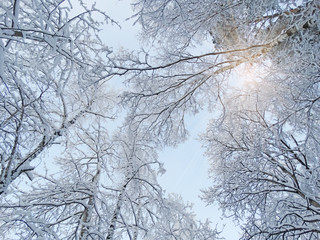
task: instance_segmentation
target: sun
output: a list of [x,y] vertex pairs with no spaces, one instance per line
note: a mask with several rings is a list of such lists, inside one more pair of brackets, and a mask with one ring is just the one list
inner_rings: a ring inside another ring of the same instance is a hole
[[235,77],[236,77],[235,81],[237,81],[237,85],[242,88],[243,87],[245,87],[249,85],[254,85],[259,82],[262,81],[263,76],[265,75],[263,67],[262,68],[260,64],[249,63],[245,63],[235,68],[236,72]]
[[233,73],[232,74],[231,80],[230,82],[233,87],[242,89],[251,88],[257,86],[257,84],[261,82],[268,77],[268,74],[270,74],[271,66],[271,62],[267,61],[262,61],[264,62],[246,62],[242,64],[235,68]]

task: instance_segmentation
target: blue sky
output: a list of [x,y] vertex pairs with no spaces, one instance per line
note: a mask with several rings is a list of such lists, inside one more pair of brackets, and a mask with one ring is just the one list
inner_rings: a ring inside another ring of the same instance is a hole
[[208,119],[210,118],[210,113],[204,111],[191,118],[188,118],[187,126],[190,131],[190,138],[184,143],[175,148],[166,148],[160,155],[160,161],[165,162],[164,166],[167,171],[160,179],[160,183],[167,193],[175,192],[182,195],[184,201],[194,203],[193,209],[199,219],[203,221],[208,218],[212,223],[213,226],[217,226],[218,231],[224,229],[221,235],[228,240],[234,240],[239,239],[240,235],[239,233],[240,229],[229,219],[222,219],[222,212],[219,210],[217,205],[213,206],[208,206],[198,198],[201,194],[201,190],[211,185],[208,176],[208,172],[209,165],[207,160],[204,156],[204,150],[201,146],[201,143],[197,140],[198,136],[201,132],[205,131]]

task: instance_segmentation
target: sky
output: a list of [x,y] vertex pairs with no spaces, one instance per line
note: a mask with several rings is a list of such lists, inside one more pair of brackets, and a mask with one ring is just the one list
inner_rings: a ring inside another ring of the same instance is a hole
[[205,221],[207,218],[212,222],[212,226],[217,226],[218,230],[222,231],[221,236],[226,238],[228,240],[235,240],[240,238],[240,229],[229,219],[222,219],[222,213],[217,206],[207,206],[199,197],[201,194],[201,189],[204,189],[210,185],[210,181],[208,178],[208,171],[209,165],[207,160],[204,155],[204,150],[201,146],[201,144],[197,139],[199,134],[205,131],[207,123],[211,115],[205,111],[187,120],[187,127],[190,131],[190,138],[184,143],[175,148],[168,148],[160,153],[160,161],[164,162],[164,168],[166,169],[166,173],[161,177],[159,181],[161,185],[166,191],[168,193],[172,192],[180,194],[186,202],[191,202],[194,204],[193,209],[199,220]]
[[[208,218],[212,223],[213,227],[217,226],[218,231],[223,229],[221,236],[229,240],[235,240],[240,238],[240,229],[229,219],[222,219],[222,214],[217,206],[207,206],[198,198],[201,193],[201,189],[207,188],[210,184],[207,173],[209,166],[207,160],[203,155],[204,151],[200,142],[196,140],[201,132],[205,131],[207,122],[211,114],[205,111],[193,117],[189,117],[186,124],[190,131],[190,138],[184,143],[175,148],[167,148],[159,154],[160,162],[164,162],[166,173],[160,177],[159,182],[163,188],[167,193],[177,193],[181,195],[185,202],[194,203],[193,210],[199,219],[204,221]],[[104,28],[101,34],[101,38],[107,45],[112,47],[114,52],[123,49],[138,49],[140,45],[138,38],[138,34],[140,30],[139,25],[133,26],[133,20],[125,20],[132,15],[132,10],[130,5],[130,1],[118,0],[99,0],[96,7],[104,11],[121,25],[121,29],[115,25],[109,25]]]

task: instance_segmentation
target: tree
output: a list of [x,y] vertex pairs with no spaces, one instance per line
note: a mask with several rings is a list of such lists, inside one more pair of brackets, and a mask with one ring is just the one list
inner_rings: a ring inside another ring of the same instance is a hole
[[[156,239],[163,235],[167,239],[183,238],[187,234],[203,239],[216,236],[216,231],[211,229],[208,223],[204,224],[198,223],[181,200],[175,204],[175,199],[167,199],[157,181],[157,176],[163,171],[162,166],[158,161],[153,141],[144,137],[146,133],[134,128],[130,125],[117,130],[115,134],[110,134],[117,128],[108,120],[120,109],[115,109],[116,97],[104,84],[110,76],[123,74],[112,69],[112,59],[105,58],[105,54],[109,57],[110,50],[100,41],[98,33],[100,24],[97,20],[97,14],[103,17],[105,22],[112,21],[107,15],[93,6],[89,9],[83,1],[78,2],[74,12],[70,1],[13,0],[0,4],[0,81],[1,148],[0,191],[1,212],[0,221],[0,236],[8,239]],[[49,147],[57,143],[64,152],[54,161],[45,157],[36,169],[38,160]],[[175,220],[174,232],[164,234],[161,227],[170,225],[169,212]],[[54,169],[47,169],[45,165],[54,166]],[[26,177],[33,181],[25,184]]]
[[[142,25],[146,42],[145,49],[138,53],[120,54],[116,60],[109,55],[109,51],[100,41],[97,34],[99,23],[95,21],[92,14],[102,12],[94,8],[90,9],[80,2],[85,12],[70,18],[70,3],[59,1],[16,0],[0,4],[1,29],[0,36],[0,68],[1,154],[0,191],[3,213],[1,229],[6,236],[16,233],[19,238],[35,238],[118,239],[126,236],[130,239],[147,238],[178,239],[190,238],[203,239],[216,237],[206,223],[198,225],[183,203],[177,199],[165,199],[156,181],[156,166],[160,165],[155,155],[156,151],[166,145],[175,145],[187,138],[185,119],[188,114],[194,114],[208,106],[222,115],[212,120],[204,137],[212,167],[213,187],[207,190],[204,197],[209,204],[216,200],[224,210],[243,222],[244,238],[264,239],[293,238],[309,239],[318,237],[319,231],[318,121],[319,77],[319,1],[231,1],[134,0],[135,18]],[[103,88],[104,79],[111,75],[127,75],[128,91],[123,94],[123,102],[129,113],[122,131],[114,137],[107,137],[110,132],[106,125],[89,119],[92,114],[98,118],[108,116],[97,104],[99,98],[110,95]],[[32,178],[32,161],[59,138],[71,146],[60,160],[62,168],[57,176],[42,174],[32,183],[30,191],[14,186],[18,177],[23,180],[23,173]],[[232,77],[244,64],[246,70],[252,66],[264,66],[264,72],[259,81],[236,90],[232,89]],[[208,51],[198,51],[200,44]],[[102,56],[105,52],[108,59],[106,64]],[[168,216],[175,221],[170,224]]]
[[161,216],[158,221],[156,227],[152,229],[153,231],[152,235],[147,239],[155,239],[159,240],[172,239],[176,240],[193,239],[197,240],[212,239],[219,239],[218,234],[216,230],[211,228],[209,220],[203,223],[195,220],[195,215],[191,212],[192,206],[190,205],[186,205],[179,196],[172,194],[168,198],[164,199],[164,205],[158,210],[157,215]]
[[[255,2],[250,0],[245,2],[239,1],[199,1],[195,2],[181,1],[161,0],[157,1],[135,1],[136,15],[137,21],[143,26],[145,39],[156,49],[160,49],[153,57],[152,50],[140,52],[138,56],[126,55],[115,66],[120,73],[132,73],[128,81],[135,90],[125,95],[125,103],[132,110],[131,119],[138,127],[143,122],[147,122],[147,131],[155,138],[159,139],[162,143],[175,144],[186,138],[186,130],[184,124],[185,115],[194,114],[203,109],[208,102],[213,106],[222,99],[223,94],[228,88],[227,80],[230,73],[240,65],[258,63],[275,59],[283,54],[293,54],[297,50],[293,45],[302,34],[302,41],[307,41],[312,36],[316,35],[318,6],[316,2],[312,1],[299,6],[295,3],[278,3],[274,1]],[[200,53],[196,49],[202,43],[209,51]],[[208,38],[213,39],[214,44],[208,45]],[[306,37],[305,32],[311,32]]]
[[[225,211],[230,213],[238,220],[242,220],[245,231],[244,238],[269,239],[289,238],[314,239],[319,238],[319,200],[318,151],[319,134],[318,130],[319,68],[319,13],[320,7],[318,1],[187,1],[156,0],[158,1],[135,1],[136,15],[137,22],[141,23],[146,37],[157,50],[155,56],[142,52],[138,56],[117,64],[118,72],[128,72],[132,74],[128,82],[134,89],[126,94],[124,100],[131,108],[131,114],[128,120],[137,128],[146,129],[150,138],[158,136],[159,144],[175,144],[185,139],[186,135],[184,121],[186,114],[195,114],[206,106],[221,112],[220,116],[212,120],[204,137],[204,141],[212,167],[213,186],[206,191],[205,198],[208,203],[218,202]],[[252,66],[263,68],[263,75],[257,77],[257,82],[235,90],[232,78],[243,64],[246,70]],[[200,43],[209,48],[208,52],[195,54]],[[212,45],[208,44],[207,38],[212,39]]]
[[[68,148],[63,157],[58,158],[61,168],[56,175],[48,174],[38,177],[31,190],[27,191],[18,186],[15,190],[15,194],[9,195],[2,199],[3,214],[0,218],[0,229],[7,239],[131,239],[185,239],[186,234],[198,237],[192,239],[206,239],[208,235],[212,239],[217,235],[216,231],[211,229],[208,223],[203,226],[198,224],[193,215],[189,213],[190,206],[185,207],[180,199],[166,198],[156,179],[158,174],[163,170],[161,164],[157,161],[154,149],[146,144],[144,140],[139,138],[139,134],[133,134],[126,128],[110,137],[103,121],[95,121],[92,125],[86,128],[77,125],[76,136],[68,144]],[[165,227],[172,224],[175,226],[172,232],[164,234]]]
[[[319,190],[319,161],[318,157],[319,141],[319,129],[314,124],[318,121],[314,111],[317,112],[318,104],[309,102],[313,96],[309,93],[304,107],[298,106],[285,93],[289,89],[279,88],[268,82],[261,82],[240,96],[233,96],[227,104],[223,122],[219,121],[212,121],[203,137],[211,164],[212,187],[206,190],[204,196],[205,200],[210,203],[217,201],[225,211],[236,219],[245,222],[243,228],[245,232],[243,239],[319,239],[319,217],[320,199],[318,194]],[[270,89],[267,95],[262,89]]]
[[68,128],[85,115],[91,112],[97,89],[101,82],[108,74],[107,62],[100,56],[109,50],[101,42],[98,35],[100,23],[95,18],[96,14],[102,15],[106,21],[112,21],[102,12],[94,8],[88,8],[79,1],[82,10],[75,15],[71,11],[72,6],[70,2],[53,0],[47,1],[38,1],[12,0],[0,2],[0,117],[0,160],[1,164],[0,179],[0,195],[6,192],[9,185],[23,173],[27,174],[31,179],[32,162],[38,155],[54,143],[58,137],[65,134]]

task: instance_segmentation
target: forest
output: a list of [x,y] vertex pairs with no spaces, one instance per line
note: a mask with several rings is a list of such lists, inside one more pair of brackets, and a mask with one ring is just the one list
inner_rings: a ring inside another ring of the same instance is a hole
[[218,205],[225,218],[229,218],[241,228],[241,240],[288,239],[320,239],[320,1],[313,0],[129,0],[132,10],[127,17],[141,30],[138,34],[140,48],[132,51],[124,46],[115,50],[102,37],[105,27],[111,25],[121,30],[121,23],[101,7],[89,0],[0,0],[0,239],[7,240],[29,239],[34,240],[64,239],[89,240],[215,240],[221,239],[220,230],[210,222],[198,220],[190,204],[177,194],[167,194],[159,182],[159,177],[165,173],[164,163],[158,156],[167,147],[175,148],[191,138],[188,121],[204,111],[210,116],[205,129],[198,139],[205,150],[205,157],[209,164],[208,175],[209,187],[202,188],[201,201],[209,205]]

